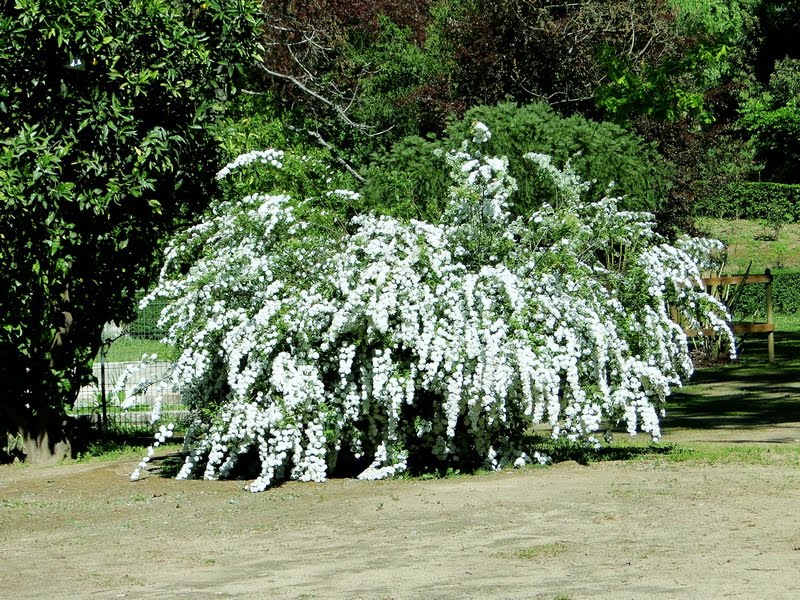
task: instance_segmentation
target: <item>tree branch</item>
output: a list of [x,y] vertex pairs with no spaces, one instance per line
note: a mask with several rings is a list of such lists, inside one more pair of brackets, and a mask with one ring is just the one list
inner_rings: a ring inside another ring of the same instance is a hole
[[323,147],[330,151],[333,157],[360,183],[365,183],[366,179],[362,176],[345,160],[340,156],[336,148],[326,141],[318,132],[307,129],[303,129],[290,125],[286,125],[287,129],[297,132],[305,133],[314,138]]
[[[345,123],[352,127],[362,131],[375,128],[371,126],[353,121],[342,107],[336,103],[310,88],[294,76],[272,70],[262,62],[257,63],[269,76],[280,78],[291,82],[307,94],[315,98],[324,104],[334,109]],[[381,131],[372,133],[365,133],[371,137],[376,137],[384,134],[394,128],[394,125]]]

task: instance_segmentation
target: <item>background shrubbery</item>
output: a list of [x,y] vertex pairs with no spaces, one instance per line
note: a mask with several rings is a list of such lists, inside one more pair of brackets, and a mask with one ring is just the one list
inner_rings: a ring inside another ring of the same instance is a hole
[[518,105],[507,103],[494,106],[478,106],[467,111],[464,118],[447,127],[442,138],[410,136],[396,143],[389,152],[377,158],[365,171],[367,180],[358,211],[373,210],[398,216],[436,220],[443,212],[450,181],[441,156],[434,156],[437,151],[455,149],[468,135],[475,121],[485,123],[495,134],[486,142],[483,153],[510,158],[510,173],[517,181],[518,189],[513,198],[512,213],[524,214],[546,203],[557,204],[558,194],[549,178],[520,159],[528,152],[549,154],[561,168],[568,162],[590,183],[586,198],[590,201],[598,200],[609,192],[609,186],[613,184],[612,195],[621,196],[621,208],[654,212],[659,209],[668,187],[669,170],[651,144],[618,126],[608,122],[596,122],[577,115],[565,119],[545,104]]
[[730,219],[752,219],[790,223],[800,221],[800,184],[789,184],[769,182],[743,182],[730,184],[719,189],[716,194],[698,199],[695,205],[695,214]]
[[[800,273],[788,272],[782,273],[773,273],[772,297],[773,301],[773,312],[783,314],[794,314],[800,311]],[[737,292],[735,307],[735,315],[740,318],[749,318],[754,316],[764,319],[766,312],[766,303],[764,285],[743,285],[741,290]]]

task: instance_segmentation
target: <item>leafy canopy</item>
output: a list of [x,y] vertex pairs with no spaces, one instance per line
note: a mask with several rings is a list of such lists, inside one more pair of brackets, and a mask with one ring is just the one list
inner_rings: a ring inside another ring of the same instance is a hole
[[12,388],[0,402],[0,423],[39,435],[36,423],[60,415],[86,378],[104,321],[130,317],[135,290],[146,285],[162,239],[180,221],[203,207],[213,192],[212,171],[219,153],[205,126],[214,121],[241,64],[254,56],[257,25],[256,1],[138,0],[18,0],[2,2],[0,10],[0,211],[0,288],[4,290],[0,313],[0,375]]

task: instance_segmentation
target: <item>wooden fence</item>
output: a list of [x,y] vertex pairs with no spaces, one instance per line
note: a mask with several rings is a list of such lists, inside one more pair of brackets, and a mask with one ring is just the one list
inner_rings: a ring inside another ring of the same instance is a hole
[[[768,333],[768,362],[773,362],[775,357],[774,346],[774,328],[772,298],[772,286],[773,278],[770,269],[765,269],[765,273],[761,275],[739,275],[703,278],[702,281],[712,294],[718,286],[728,285],[760,284],[765,285],[766,308],[766,322],[728,322],[733,334]],[[704,328],[701,333],[705,336],[713,337],[716,333],[712,328]],[[688,336],[692,337],[696,336],[701,332],[684,328]]]

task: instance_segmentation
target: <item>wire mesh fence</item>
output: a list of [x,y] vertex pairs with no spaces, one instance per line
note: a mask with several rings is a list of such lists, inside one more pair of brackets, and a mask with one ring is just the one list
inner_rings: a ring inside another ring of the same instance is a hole
[[82,388],[73,410],[74,416],[88,420],[98,427],[147,431],[156,429],[153,423],[154,410],[163,419],[179,422],[188,412],[183,402],[181,391],[174,389],[167,377],[174,364],[170,359],[175,350],[160,342],[164,332],[157,326],[158,316],[163,305],[155,304],[140,312],[136,320],[128,324],[118,325],[114,323],[107,323],[102,334],[104,343],[93,367],[95,382]]

